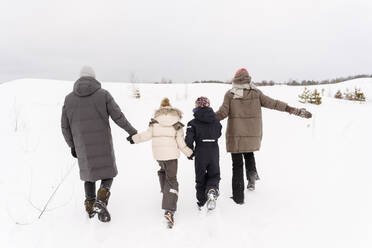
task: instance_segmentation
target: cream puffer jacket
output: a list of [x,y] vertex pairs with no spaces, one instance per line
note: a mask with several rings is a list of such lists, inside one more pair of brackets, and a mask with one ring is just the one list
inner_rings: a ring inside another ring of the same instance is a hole
[[149,127],[145,132],[134,135],[132,138],[135,143],[139,143],[147,141],[152,139],[152,145],[153,155],[155,160],[162,161],[177,159],[180,157],[180,150],[184,153],[186,157],[190,157],[193,152],[190,148],[188,148],[184,140],[184,136],[183,125],[180,121],[182,117],[182,112],[176,108],[168,107],[162,107],[156,111],[154,117],[151,121]]

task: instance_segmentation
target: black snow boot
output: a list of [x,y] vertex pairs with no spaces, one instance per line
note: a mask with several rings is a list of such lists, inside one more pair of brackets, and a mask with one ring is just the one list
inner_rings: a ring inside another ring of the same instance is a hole
[[110,192],[108,188],[100,188],[97,193],[97,199],[94,204],[94,210],[98,215],[99,220],[102,222],[109,222],[111,219],[110,213],[108,212],[107,207],[108,201],[110,196]]
[[205,204],[203,204],[199,202],[197,202],[197,206],[198,210],[200,210],[201,211],[204,205]]
[[236,199],[232,196],[233,197],[229,197],[237,204],[242,205],[244,204],[244,200]]
[[168,228],[172,228],[174,224],[174,212],[172,211],[166,210],[164,214],[165,219],[166,217]]
[[96,200],[95,199],[91,199],[91,200],[86,199],[84,203],[86,211],[88,214],[89,218],[93,218],[95,216],[96,212],[95,212],[93,207]]

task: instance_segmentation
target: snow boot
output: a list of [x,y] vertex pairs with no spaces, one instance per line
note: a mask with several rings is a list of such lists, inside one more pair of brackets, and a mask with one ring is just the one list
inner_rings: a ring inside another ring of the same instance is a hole
[[216,205],[216,201],[219,195],[219,193],[217,189],[210,189],[207,193],[207,199],[208,197],[207,204],[207,208],[208,210],[212,210],[215,209]]
[[242,205],[244,204],[244,200],[240,200],[236,199],[232,196],[233,197],[229,197],[237,204]]
[[94,210],[93,206],[96,200],[94,199],[90,200],[86,199],[84,203],[86,211],[88,214],[89,218],[93,218],[95,216],[96,212]]
[[97,199],[95,202],[93,207],[96,214],[97,212],[98,216],[98,217],[101,222],[109,222],[111,219],[110,213],[108,212],[107,207],[108,201],[110,196],[110,192],[108,188],[100,188],[97,193]]
[[252,173],[252,174],[248,176],[248,182],[247,189],[251,191],[254,191],[255,189],[255,184],[256,180],[259,180],[259,178],[256,172]]
[[166,210],[164,214],[165,219],[166,217],[168,228],[172,229],[171,228],[173,227],[174,223],[174,212],[172,211]]
[[255,190],[255,182],[253,181],[254,182],[250,181],[249,180],[247,187],[248,190],[253,191]]

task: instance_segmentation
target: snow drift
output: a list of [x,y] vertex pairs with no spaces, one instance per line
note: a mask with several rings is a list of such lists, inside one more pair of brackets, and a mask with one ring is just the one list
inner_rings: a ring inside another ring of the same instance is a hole
[[[234,204],[231,198],[231,156],[226,153],[224,137],[220,139],[221,192],[216,211],[212,213],[198,212],[196,206],[193,163],[184,158],[180,158],[178,175],[180,186],[180,194],[175,229],[167,230],[163,222],[158,181],[156,174],[158,167],[151,154],[151,144],[130,145],[126,140],[127,134],[111,122],[119,174],[114,181],[109,208],[112,215],[112,222],[105,224],[87,218],[83,206],[84,197],[83,184],[79,179],[77,166],[64,142],[60,128],[60,117],[64,96],[71,91],[73,83],[49,80],[26,79],[0,84],[0,101],[1,173],[2,203],[0,207],[0,242],[3,247],[236,247],[372,247],[372,190],[371,169],[372,125],[372,79],[358,79],[332,85],[312,86],[308,88],[324,89],[323,105],[317,106],[300,104],[297,97],[304,87],[275,86],[259,88],[267,95],[288,102],[291,106],[305,107],[313,113],[313,119],[307,120],[270,110],[263,110],[264,135],[261,151],[255,153],[257,165],[261,178],[255,192],[246,192],[246,203],[242,206]],[[203,95],[210,97],[212,108],[217,110],[229,85],[209,84],[137,85],[140,95],[139,99],[133,98],[133,92],[138,92],[131,84],[103,83],[102,86],[111,92],[132,124],[139,130],[144,130],[163,96],[169,97],[173,105],[185,112],[184,123],[192,118],[192,110],[196,97]],[[332,98],[336,91],[359,86],[368,98],[365,103],[351,102]],[[39,217],[52,193],[56,192],[39,220]]]

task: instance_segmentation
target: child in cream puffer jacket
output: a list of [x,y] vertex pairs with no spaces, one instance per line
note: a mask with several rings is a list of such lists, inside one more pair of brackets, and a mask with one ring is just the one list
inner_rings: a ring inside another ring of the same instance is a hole
[[147,131],[132,136],[129,140],[135,143],[139,143],[152,140],[152,145],[153,155],[161,167],[158,173],[161,189],[163,194],[162,207],[165,211],[165,216],[173,225],[173,215],[177,208],[178,192],[177,171],[178,163],[178,159],[180,156],[180,151],[191,159],[193,152],[190,148],[188,148],[184,140],[184,126],[180,121],[182,118],[182,111],[172,107],[168,98],[162,100],[160,108],[155,111],[154,117],[149,124]]

